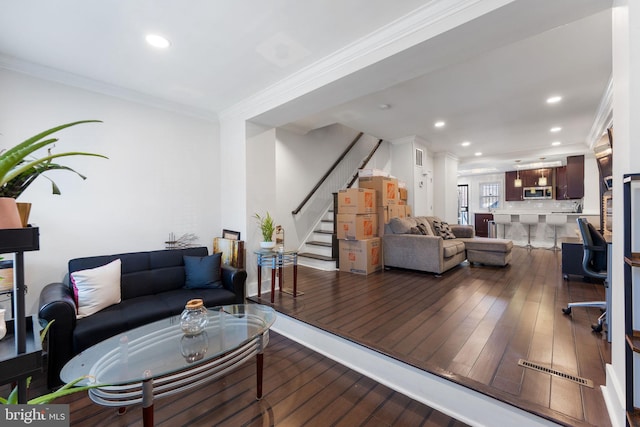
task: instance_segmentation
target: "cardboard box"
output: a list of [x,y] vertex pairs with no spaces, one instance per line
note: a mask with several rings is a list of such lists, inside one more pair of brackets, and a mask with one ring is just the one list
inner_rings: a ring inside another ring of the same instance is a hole
[[412,209],[410,205],[405,205],[405,217],[411,217],[412,215]]
[[399,190],[399,199],[404,201],[408,200],[408,190],[405,188],[400,187]]
[[338,214],[362,214],[375,213],[377,209],[376,198],[376,194],[375,190],[363,188],[350,188],[352,189],[340,190],[338,193]]
[[379,169],[359,169],[358,171],[358,175],[359,177],[366,176],[381,176],[388,177],[389,173]]
[[337,239],[356,240],[360,240],[369,239],[378,236],[377,219],[377,214],[373,213],[371,214],[337,214]]
[[382,269],[382,247],[380,238],[376,237],[371,239],[357,241],[343,240],[339,240],[339,269],[342,271],[366,275]]
[[398,183],[396,178],[376,176],[370,177],[359,177],[359,188],[368,188],[376,190],[377,206],[385,206],[397,204],[398,196]]

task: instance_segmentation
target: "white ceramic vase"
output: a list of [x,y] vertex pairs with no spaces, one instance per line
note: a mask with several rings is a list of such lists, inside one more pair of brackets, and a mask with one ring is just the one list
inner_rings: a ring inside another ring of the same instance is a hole
[[6,334],[7,330],[6,327],[5,314],[6,310],[4,309],[0,309],[0,340],[4,338]]

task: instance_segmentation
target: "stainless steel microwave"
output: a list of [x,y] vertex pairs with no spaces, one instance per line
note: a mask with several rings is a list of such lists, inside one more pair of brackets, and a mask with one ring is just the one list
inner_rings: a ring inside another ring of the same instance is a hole
[[541,187],[527,187],[523,188],[523,199],[526,200],[553,199],[553,190],[552,186],[543,186]]

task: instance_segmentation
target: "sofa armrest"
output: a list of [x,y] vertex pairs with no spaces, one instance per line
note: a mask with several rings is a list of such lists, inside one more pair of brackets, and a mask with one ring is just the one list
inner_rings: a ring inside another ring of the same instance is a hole
[[44,286],[39,299],[39,318],[41,322],[46,323],[54,321],[49,330],[47,336],[48,349],[47,358],[47,387],[52,388],[62,383],[59,377],[60,371],[64,365],[73,355],[73,334],[76,324],[76,307],[72,293],[68,286],[62,283],[52,283]]
[[450,227],[453,233],[456,237],[457,238],[471,238],[475,236],[475,231],[473,226],[469,225],[452,224]]
[[240,269],[226,265],[222,266],[222,278],[223,286],[236,294],[236,304],[245,304],[245,285],[247,274],[244,269]]

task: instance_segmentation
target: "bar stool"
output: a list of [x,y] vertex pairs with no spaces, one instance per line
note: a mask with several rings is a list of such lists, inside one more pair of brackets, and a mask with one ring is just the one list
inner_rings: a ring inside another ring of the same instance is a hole
[[511,224],[511,215],[509,214],[494,214],[493,219],[494,217],[494,222],[498,225],[502,224],[503,226],[503,238],[507,239],[506,238],[507,234],[506,230],[506,226]]
[[527,243],[524,247],[528,249],[532,249],[535,247],[531,245],[531,225],[538,225],[539,221],[539,214],[520,214],[519,219],[521,223],[527,225],[528,229],[527,236],[528,238]]
[[558,226],[564,226],[567,221],[567,216],[568,215],[564,214],[553,213],[546,216],[546,221],[547,225],[553,226],[554,232],[554,246],[547,249],[557,251],[562,250],[557,244],[557,230]]

